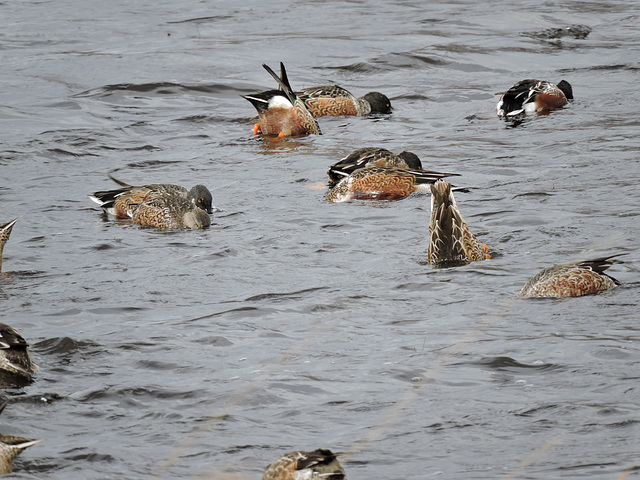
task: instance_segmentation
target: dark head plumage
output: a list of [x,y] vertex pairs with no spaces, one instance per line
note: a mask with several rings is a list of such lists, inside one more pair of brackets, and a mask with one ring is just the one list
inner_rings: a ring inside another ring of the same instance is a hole
[[213,213],[212,205],[213,199],[211,193],[206,186],[199,184],[191,189],[188,194],[188,199],[192,201],[195,205],[204,210],[209,214]]
[[391,113],[391,103],[389,99],[383,94],[379,92],[370,92],[365,95],[362,98],[368,102],[371,107],[371,113],[375,113],[386,114]]
[[571,86],[567,81],[563,79],[557,85],[558,88],[564,93],[567,100],[572,100],[574,99],[573,95],[573,91]]
[[422,164],[419,158],[416,154],[406,151],[401,152],[397,155],[406,162],[409,169],[418,170],[422,170]]

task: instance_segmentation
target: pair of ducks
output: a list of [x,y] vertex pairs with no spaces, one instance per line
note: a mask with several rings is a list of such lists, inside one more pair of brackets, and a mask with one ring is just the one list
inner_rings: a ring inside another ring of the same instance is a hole
[[[316,118],[324,116],[387,114],[392,110],[390,100],[380,92],[371,92],[358,98],[346,89],[336,85],[326,85],[307,88],[296,92],[290,85],[284,64],[280,62],[280,77],[267,64],[262,65],[276,81],[279,87],[277,90],[269,90],[243,96],[257,109],[259,121],[254,127],[253,134],[261,133],[266,136],[297,136],[311,134],[322,134]],[[524,115],[535,113],[546,113],[563,106],[573,99],[572,86],[564,79],[556,85],[551,82],[527,79],[517,83],[506,91],[498,93],[501,97],[496,107],[497,116],[507,120],[520,121]]]
[[289,82],[284,65],[281,61],[280,66],[281,73],[279,77],[267,64],[262,65],[276,81],[280,89],[264,91],[242,96],[254,105],[258,113],[259,123],[254,126],[254,134],[260,132],[264,135],[281,137],[311,134],[322,134],[316,118],[324,116],[356,115],[361,116],[372,114],[386,114],[391,112],[391,103],[386,96],[378,92],[371,92],[358,98],[345,89],[336,85],[312,87],[295,92]]

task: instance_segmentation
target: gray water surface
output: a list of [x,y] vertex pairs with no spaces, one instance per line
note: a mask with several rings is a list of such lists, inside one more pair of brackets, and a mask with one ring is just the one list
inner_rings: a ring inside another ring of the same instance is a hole
[[[639,461],[640,420],[639,233],[639,161],[640,5],[637,1],[591,2],[472,2],[198,2],[28,2],[9,0],[1,3],[0,56],[0,222],[21,216],[5,249],[3,269],[14,273],[0,280],[1,321],[14,325],[31,344],[39,370],[32,384],[4,390],[12,400],[0,419],[0,431],[44,440],[16,460],[17,478],[212,478],[229,473],[258,479],[265,466],[287,450],[325,447],[342,453],[348,478],[564,479],[571,478],[618,479]],[[426,168],[461,173],[454,183],[472,190],[456,197],[470,228],[491,250],[493,259],[457,268],[435,269],[426,265],[429,196],[415,195],[400,202],[324,202],[327,166],[363,145],[417,152]],[[256,110],[239,95],[276,87],[261,63],[276,67],[283,60],[294,88],[336,83],[359,95],[377,89],[391,98],[394,114],[368,118],[321,118],[322,136],[269,141],[251,135]],[[108,174],[131,183],[207,184],[219,209],[209,230],[161,232],[107,219],[86,195],[114,186]],[[623,285],[602,295],[575,299],[530,301],[515,296],[529,278],[548,265],[625,253],[610,271]],[[527,77],[572,83],[576,99],[569,107],[512,127],[495,118],[496,93]],[[586,37],[559,36],[551,29],[584,24],[592,30]]]

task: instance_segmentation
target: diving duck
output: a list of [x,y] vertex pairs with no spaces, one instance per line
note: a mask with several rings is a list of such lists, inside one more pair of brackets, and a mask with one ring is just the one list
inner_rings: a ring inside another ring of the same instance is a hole
[[19,217],[11,221],[1,224],[0,225],[0,273],[2,270],[2,255],[4,247],[9,238],[11,232],[13,227],[19,218]]
[[519,82],[506,91],[497,93],[496,95],[502,95],[497,104],[496,110],[498,117],[505,119],[515,119],[519,118],[523,115],[535,113],[546,113],[550,111],[561,107],[567,104],[569,100],[573,100],[573,93],[571,85],[565,80],[560,81],[557,85],[549,82],[532,79],[527,79]]
[[279,90],[270,90],[242,96],[252,103],[258,112],[259,123],[254,126],[254,134],[260,132],[264,135],[281,137],[288,136],[298,136],[310,134],[321,134],[320,128],[315,118],[302,100],[297,97],[290,84],[282,61],[280,64],[281,74],[280,78],[267,64],[262,65],[276,81],[279,86]]
[[0,434],[0,475],[11,473],[13,470],[13,461],[22,451],[31,446],[42,441],[43,440],[32,440],[12,435]]
[[613,263],[611,259],[615,256],[610,256],[587,261],[557,265],[546,268],[528,281],[517,296],[529,298],[534,297],[549,297],[560,298],[573,297],[601,293],[620,284],[617,280],[604,273]]
[[376,166],[391,167],[396,167],[414,170],[422,170],[422,165],[418,156],[411,152],[404,151],[396,155],[387,149],[374,147],[363,147],[355,150],[338,162],[330,166],[327,173],[329,177],[329,187],[331,188],[343,178],[351,174],[357,169]]
[[431,185],[431,214],[429,230],[428,264],[438,266],[452,266],[464,264],[473,261],[478,261],[489,258],[487,244],[481,244],[470,231],[458,208],[453,194],[451,184],[440,180]]
[[346,89],[336,85],[322,85],[324,86],[311,87],[300,90],[295,94],[305,103],[307,107],[315,117],[351,115],[364,116],[372,114],[387,114],[391,112],[391,102],[386,96],[379,92],[370,92],[361,97],[356,97]]
[[209,215],[213,211],[211,192],[203,185],[197,185],[189,190],[181,186],[170,184],[152,184],[140,186],[135,186],[127,184],[109,176],[123,188],[92,193],[89,197],[103,208],[105,212],[118,218],[130,218],[137,224],[159,228],[207,228],[211,222]]
[[300,451],[290,452],[280,457],[266,468],[261,480],[346,480],[346,475],[344,470],[337,459],[337,455],[326,449],[318,449],[310,452]]

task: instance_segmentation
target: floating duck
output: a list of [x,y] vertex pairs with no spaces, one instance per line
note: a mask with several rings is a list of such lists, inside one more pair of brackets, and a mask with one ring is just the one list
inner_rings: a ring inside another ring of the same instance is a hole
[[444,177],[458,175],[453,173],[444,173],[433,171],[404,169],[395,167],[372,166],[358,169],[342,179],[327,193],[326,200],[332,202],[342,202],[350,200],[399,200],[417,192],[429,193],[429,185]]
[[152,184],[141,186],[133,186],[110,177],[123,188],[96,192],[89,196],[92,200],[100,205],[106,212],[119,218],[130,218],[137,224],[159,228],[207,228],[211,222],[209,215],[212,211],[212,195],[205,185],[197,185],[189,190],[181,186],[170,184]]
[[297,97],[306,103],[307,107],[315,117],[351,115],[364,116],[372,114],[387,114],[391,112],[391,102],[386,96],[378,92],[370,92],[363,96],[358,98],[342,87],[335,85],[309,87],[296,92]]
[[262,65],[281,87],[277,90],[266,91],[242,96],[254,105],[258,113],[259,123],[254,126],[254,134],[260,132],[264,135],[281,137],[288,136],[298,136],[310,134],[321,134],[320,128],[315,118],[306,106],[304,101],[299,99],[289,83],[285,68],[282,62],[280,63],[281,73],[280,78],[267,64]]
[[526,79],[517,83],[505,92],[500,92],[495,95],[503,95],[498,102],[496,109],[498,117],[505,119],[518,119],[523,115],[535,113],[546,113],[550,111],[561,107],[567,104],[569,100],[573,100],[573,93],[571,85],[567,81],[563,80],[556,85],[549,82],[532,79]]
[[346,480],[346,475],[344,470],[337,459],[337,455],[326,449],[319,449],[311,452],[299,451],[291,452],[283,455],[271,464],[267,466],[263,475],[262,480]]
[[581,262],[556,265],[545,269],[528,281],[517,295],[521,297],[553,297],[558,298],[573,297],[601,293],[620,284],[617,280],[604,273],[613,263],[611,259],[615,256],[610,256]]
[[422,165],[418,156],[411,152],[404,151],[396,155],[387,149],[374,147],[365,147],[355,150],[335,164],[331,165],[327,173],[329,177],[329,187],[331,188],[343,178],[351,174],[358,169],[376,166],[391,167],[395,167],[414,170],[422,170]]
[[444,181],[440,180],[431,185],[431,217],[429,227],[429,233],[428,264],[438,266],[453,266],[467,263],[473,261],[478,261],[489,258],[487,244],[481,244],[470,231],[457,206],[452,190],[452,185]]

